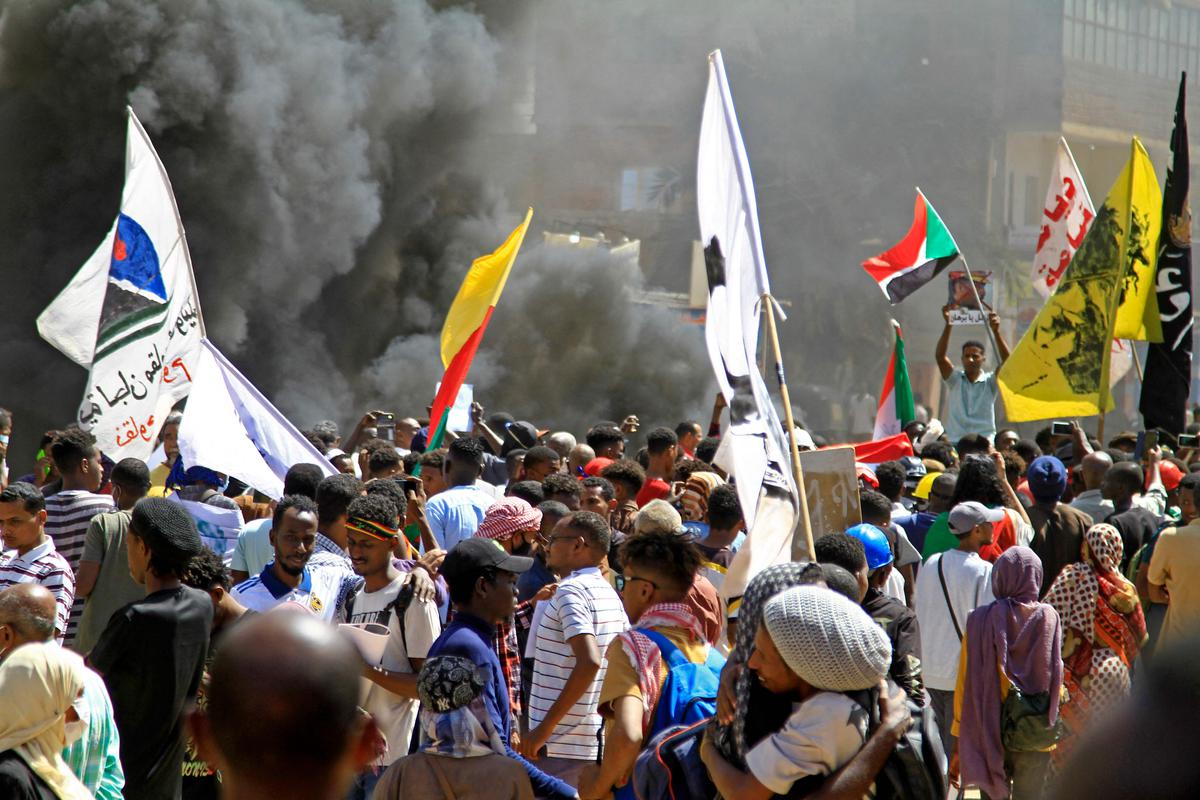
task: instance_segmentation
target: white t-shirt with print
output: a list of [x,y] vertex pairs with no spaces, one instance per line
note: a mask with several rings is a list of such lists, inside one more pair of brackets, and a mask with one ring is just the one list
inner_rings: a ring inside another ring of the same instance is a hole
[[[413,673],[410,658],[424,659],[441,629],[436,603],[413,598],[407,607],[402,628],[398,615],[387,612],[397,598],[402,588],[412,578],[410,573],[402,573],[387,586],[375,592],[360,591],[349,605],[348,612],[349,621],[354,624],[375,623],[388,625],[389,638],[378,666],[392,672]],[[419,707],[419,701],[398,696],[364,678],[360,704],[373,718],[387,739],[388,751],[373,763],[386,767],[407,754]]]

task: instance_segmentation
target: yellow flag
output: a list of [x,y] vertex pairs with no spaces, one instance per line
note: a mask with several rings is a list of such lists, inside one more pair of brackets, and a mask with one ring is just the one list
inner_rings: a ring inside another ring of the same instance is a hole
[[[1119,307],[1140,321],[1146,319],[1154,294],[1152,266],[1161,214],[1161,200],[1151,162],[1136,136],[1131,143],[1131,157],[1112,188],[1055,290],[998,373],[998,382],[1009,420],[1017,422],[1062,417],[1097,415],[1113,407],[1108,381],[1111,346]],[[1152,303],[1156,327],[1158,312],[1156,302]]]
[[444,367],[449,368],[451,362],[467,343],[471,336],[484,325],[501,294],[532,217],[533,209],[529,208],[523,221],[497,250],[474,260],[447,314],[441,337],[441,355]]
[[1156,289],[1155,266],[1162,215],[1162,194],[1151,162],[1140,142],[1135,137],[1133,154],[1120,179],[1129,178],[1129,235],[1126,241],[1126,266],[1112,338],[1157,342],[1163,341]]

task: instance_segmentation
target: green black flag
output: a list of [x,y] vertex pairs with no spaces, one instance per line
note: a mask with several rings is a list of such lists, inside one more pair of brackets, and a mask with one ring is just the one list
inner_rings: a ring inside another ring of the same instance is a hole
[[1171,146],[1173,157],[1165,185],[1156,274],[1156,291],[1164,341],[1149,345],[1139,406],[1146,429],[1160,428],[1175,434],[1185,431],[1192,361],[1193,307],[1191,265],[1191,218],[1188,203],[1189,181],[1189,160],[1185,102],[1186,73],[1182,74],[1179,88]]

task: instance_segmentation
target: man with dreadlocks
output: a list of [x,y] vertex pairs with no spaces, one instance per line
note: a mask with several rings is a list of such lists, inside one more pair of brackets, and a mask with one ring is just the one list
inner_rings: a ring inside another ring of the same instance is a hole
[[370,713],[387,740],[387,751],[356,777],[349,797],[353,800],[370,798],[382,770],[407,753],[418,712],[416,676],[433,642],[441,631],[437,606],[431,599],[415,596],[411,573],[400,572],[394,565],[393,558],[403,541],[399,525],[402,512],[395,507],[397,500],[380,492],[353,499],[347,509],[345,528],[353,571],[364,580],[364,585],[347,604],[348,623],[357,624],[378,624],[388,629],[388,640],[381,658],[377,662],[366,664],[366,675],[372,683],[360,696],[360,706]]

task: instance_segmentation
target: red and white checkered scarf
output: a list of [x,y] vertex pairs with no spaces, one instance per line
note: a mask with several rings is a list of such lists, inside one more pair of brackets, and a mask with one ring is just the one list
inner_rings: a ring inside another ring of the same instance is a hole
[[[646,636],[634,629],[621,633],[619,638],[637,673],[644,706],[643,721],[643,731],[647,732],[661,692],[662,655],[658,647]],[[637,621],[637,626],[643,628],[678,628],[686,630],[693,641],[705,641],[702,624],[686,603],[670,602],[656,604],[645,611]]]

